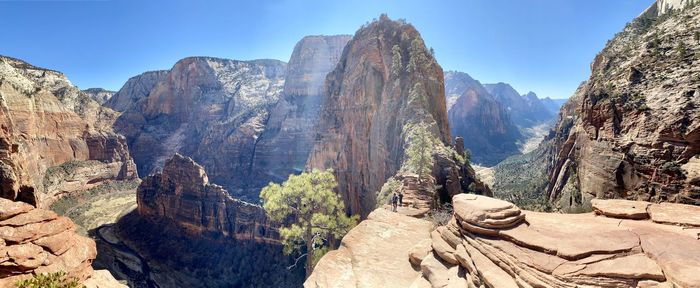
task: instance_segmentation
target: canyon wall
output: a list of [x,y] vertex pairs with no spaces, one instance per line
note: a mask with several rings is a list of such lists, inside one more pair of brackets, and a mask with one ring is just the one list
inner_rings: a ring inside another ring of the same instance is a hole
[[559,121],[548,142],[551,148],[548,197],[564,210],[590,209],[590,199],[595,198],[621,198],[659,202],[675,202],[700,205],[700,96],[699,43],[694,36],[700,25],[700,6],[695,5],[657,17],[646,13],[636,19],[617,35],[593,61],[589,80],[581,86],[562,110]]
[[110,127],[117,117],[117,113],[102,106],[76,87],[61,73],[31,65],[20,60],[7,57],[0,57],[0,99],[3,107],[0,111],[0,197],[29,203],[41,207],[46,207],[63,195],[97,185],[107,180],[132,179],[136,177],[136,168],[128,151],[124,137],[113,132]]
[[311,168],[333,168],[339,184],[338,190],[344,199],[349,212],[366,216],[376,204],[375,194],[387,178],[395,174],[402,163],[404,147],[404,125],[422,122],[428,123],[435,137],[448,145],[451,140],[447,118],[444,88],[443,72],[424,44],[417,30],[411,25],[383,17],[361,28],[347,45],[337,66],[326,78],[326,101],[322,109],[315,143],[307,164]]
[[511,120],[508,112],[503,105],[487,92],[480,83],[472,78],[467,73],[450,71],[445,73],[445,82],[448,102],[452,102],[452,106],[448,104],[448,117],[452,135],[464,137],[464,146],[471,151],[471,158],[472,162],[491,166],[496,164],[509,156],[518,154],[519,150],[516,143],[524,138]]

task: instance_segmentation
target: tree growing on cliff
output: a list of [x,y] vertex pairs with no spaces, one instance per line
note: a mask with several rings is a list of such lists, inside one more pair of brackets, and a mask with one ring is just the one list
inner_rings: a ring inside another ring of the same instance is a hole
[[406,158],[403,169],[415,173],[419,176],[419,181],[427,178],[433,167],[433,157],[432,155],[438,142],[428,129],[428,125],[424,123],[418,123],[420,124],[410,125],[405,128],[407,132],[409,145],[405,152]]
[[401,49],[398,45],[394,45],[392,48],[392,73],[396,76],[400,74],[401,70],[403,69],[402,64],[402,60]]
[[345,207],[340,197],[333,190],[337,185],[335,178],[331,170],[322,171],[315,170],[297,175],[290,175],[288,179],[281,184],[271,183],[261,190],[264,211],[271,220],[281,225],[279,230],[284,248],[284,253],[289,255],[293,252],[303,253],[295,260],[298,261],[305,257],[305,266],[307,277],[311,274],[314,264],[327,249],[323,248],[330,238],[339,239],[355,226],[358,220],[357,216],[349,217],[345,214]]

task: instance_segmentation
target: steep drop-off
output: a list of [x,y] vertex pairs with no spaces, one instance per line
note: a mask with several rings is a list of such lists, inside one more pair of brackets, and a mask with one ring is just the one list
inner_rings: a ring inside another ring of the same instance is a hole
[[445,73],[445,84],[448,95],[448,102],[453,102],[452,106],[448,105],[448,117],[452,135],[464,137],[464,146],[471,151],[471,158],[473,162],[491,166],[496,164],[509,156],[520,153],[516,144],[523,138],[518,129],[511,121],[508,111],[486,91],[480,83],[472,78],[467,73],[450,71]]
[[[175,153],[180,153],[191,157],[207,168],[213,181],[222,185],[239,198],[254,201],[258,201],[259,179],[267,179],[266,172],[252,168],[257,145],[270,115],[270,110],[278,101],[284,82],[286,63],[274,60],[239,61],[205,57],[191,57],[179,61],[163,76],[158,72],[153,72],[133,78],[106,105],[126,109],[115,123],[115,130],[125,135],[141,176],[145,176],[159,169],[167,159]],[[147,93],[149,87],[153,88]]]
[[429,123],[436,138],[445,143],[451,142],[447,117],[442,69],[427,50],[417,30],[409,24],[391,20],[383,16],[358,31],[346,47],[335,70],[329,74],[326,80],[326,101],[321,113],[316,141],[307,165],[312,168],[333,168],[339,184],[338,189],[348,205],[350,212],[366,216],[376,204],[375,194],[386,180],[398,170],[402,162],[404,147],[403,125],[421,122]]
[[113,132],[110,128],[117,114],[110,109],[103,107],[73,85],[64,75],[59,72],[33,66],[20,60],[7,57],[0,57],[0,100],[2,108],[0,112],[0,197],[22,201],[41,207],[46,207],[63,195],[97,185],[107,180],[136,178],[136,168],[129,154],[124,137]]
[[697,32],[700,27],[700,8],[697,4],[676,6],[665,3],[675,1],[659,1],[617,34],[596,57],[591,66],[591,75],[562,110],[557,128],[549,140],[550,158],[548,197],[564,210],[589,209],[591,198],[621,198],[659,202],[666,201],[700,205],[700,92],[700,43],[697,39]]

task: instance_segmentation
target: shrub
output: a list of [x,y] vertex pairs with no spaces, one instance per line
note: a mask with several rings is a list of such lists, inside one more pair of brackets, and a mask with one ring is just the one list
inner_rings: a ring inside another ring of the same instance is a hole
[[33,278],[22,280],[16,283],[17,288],[72,288],[85,287],[73,278],[69,279],[65,272],[54,272],[56,273],[38,274],[34,275]]

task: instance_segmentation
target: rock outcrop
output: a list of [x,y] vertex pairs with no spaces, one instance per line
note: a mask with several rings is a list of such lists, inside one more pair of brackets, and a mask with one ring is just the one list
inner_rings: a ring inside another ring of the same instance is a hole
[[[340,250],[336,253],[324,256],[307,282],[305,287],[372,287],[374,272],[381,273],[383,278],[396,282],[384,282],[382,287],[487,287],[491,288],[550,287],[700,287],[700,276],[696,271],[700,264],[700,226],[697,220],[700,215],[700,208],[689,205],[664,203],[658,204],[621,200],[597,200],[597,213],[575,214],[555,214],[526,211],[506,201],[472,194],[461,194],[453,198],[454,214],[447,224],[433,229],[426,241],[426,230],[413,227],[415,235],[402,234],[399,227],[421,220],[409,220],[402,218],[400,222],[381,229],[367,229],[378,225],[376,220],[362,223],[345,237]],[[396,271],[408,263],[413,264],[413,271],[421,271],[418,276],[411,271]],[[371,214],[370,219],[386,214],[391,213],[377,210]],[[408,242],[415,243],[413,248],[407,248]],[[370,272],[358,267],[372,267]],[[387,243],[396,243],[396,246],[386,247]],[[398,252],[406,253],[395,257]],[[390,217],[404,217],[394,214]],[[367,276],[361,279],[358,274]]]
[[121,179],[131,179],[136,177],[136,168],[129,154],[124,137],[111,131],[111,126],[116,116],[115,112],[102,106],[76,87],[61,73],[33,66],[20,60],[7,57],[0,57],[0,99],[3,107],[0,111],[0,182],[0,198],[23,201],[41,207],[46,207],[62,195],[101,183],[106,180]]
[[292,54],[287,67],[283,91],[279,101],[271,111],[265,128],[256,147],[252,166],[253,170],[267,172],[257,179],[257,186],[262,187],[270,182],[282,182],[291,174],[303,171],[315,139],[315,128],[318,123],[320,111],[325,102],[324,87],[326,76],[337,64],[344,47],[352,36],[346,35],[334,36],[309,36],[305,37],[297,43]]
[[533,92],[521,96],[513,87],[506,83],[501,82],[494,84],[483,84],[484,88],[499,102],[507,109],[510,114],[512,121],[517,125],[523,128],[532,127],[540,123],[552,120],[554,116],[542,103]]
[[257,146],[270,114],[270,110],[278,101],[283,86],[286,64],[276,60],[239,61],[205,57],[192,57],[179,60],[164,77],[161,72],[153,72],[131,79],[123,89],[108,102],[108,106],[126,109],[115,124],[115,130],[125,135],[141,176],[149,175],[162,167],[165,161],[175,153],[181,153],[195,159],[209,170],[209,174],[213,181],[222,185],[238,198],[257,202],[260,185],[256,179],[267,179],[267,171],[252,169]]
[[339,184],[338,189],[346,202],[349,212],[366,217],[376,204],[375,194],[389,177],[395,174],[403,160],[405,124],[429,123],[432,134],[444,143],[450,144],[450,135],[447,117],[442,69],[427,50],[417,30],[409,24],[390,20],[385,15],[376,21],[358,30],[352,40],[348,43],[338,64],[326,79],[326,100],[320,116],[317,139],[307,164],[311,168],[333,168]]
[[99,228],[100,246],[100,263],[117,275],[128,280],[131,286],[142,287],[300,287],[305,274],[303,266],[294,266],[294,258],[283,254],[278,231],[268,221],[262,207],[232,198],[221,186],[210,184],[204,169],[190,158],[177,154],[166,161],[162,171],[145,178],[137,190],[138,209],[121,218],[116,225]]
[[51,211],[35,208],[28,204],[0,198],[0,287],[14,287],[15,283],[21,280],[31,278],[33,274],[65,272],[67,278],[73,278],[81,282],[87,281],[88,285],[97,284],[101,287],[120,287],[118,282],[107,271],[101,271],[95,274],[91,265],[96,256],[95,242],[88,238],[76,234],[73,222],[68,218],[60,217]]
[[564,210],[590,209],[591,198],[620,198],[658,202],[675,202],[700,205],[700,164],[700,98],[700,76],[698,52],[700,45],[694,36],[700,25],[700,6],[696,5],[666,13],[660,18],[654,12],[659,4],[665,7],[665,1],[659,1],[617,35],[592,62],[590,79],[579,88],[562,110],[557,128],[550,136],[550,160],[548,198]]
[[176,154],[165,163],[162,172],[156,173],[143,179],[137,190],[138,215],[147,218],[171,221],[185,230],[192,235],[219,235],[225,238],[232,238],[238,240],[253,240],[259,242],[277,243],[279,239],[277,232],[268,222],[262,207],[232,198],[221,186],[209,183],[208,177],[203,167],[194,162],[191,158]]
[[104,103],[104,105],[116,111],[122,112],[132,108],[132,106],[142,98],[146,98],[159,82],[166,80],[169,72],[168,70],[160,70],[156,71],[152,71],[146,72],[128,79],[121,89],[117,92]]
[[90,98],[99,104],[103,104],[107,102],[116,92],[107,90],[102,88],[89,88],[81,91],[84,93]]
[[338,250],[331,251],[324,255],[315,267],[314,271],[304,284],[306,288],[332,287],[409,287],[414,280],[421,275],[420,271],[413,268],[407,257],[414,246],[423,244],[424,251],[413,251],[414,258],[421,259],[428,254],[430,237],[431,222],[414,218],[391,212],[384,209],[377,209],[344,237]]
[[[524,139],[517,127],[513,124],[505,107],[486,91],[482,85],[467,74],[462,72],[445,72],[445,79],[446,92],[448,93],[448,117],[452,136],[463,136],[465,147],[471,151],[471,158],[473,162],[491,166],[496,164],[509,156],[519,154],[519,148],[515,143]],[[453,101],[453,105],[449,105]]]

